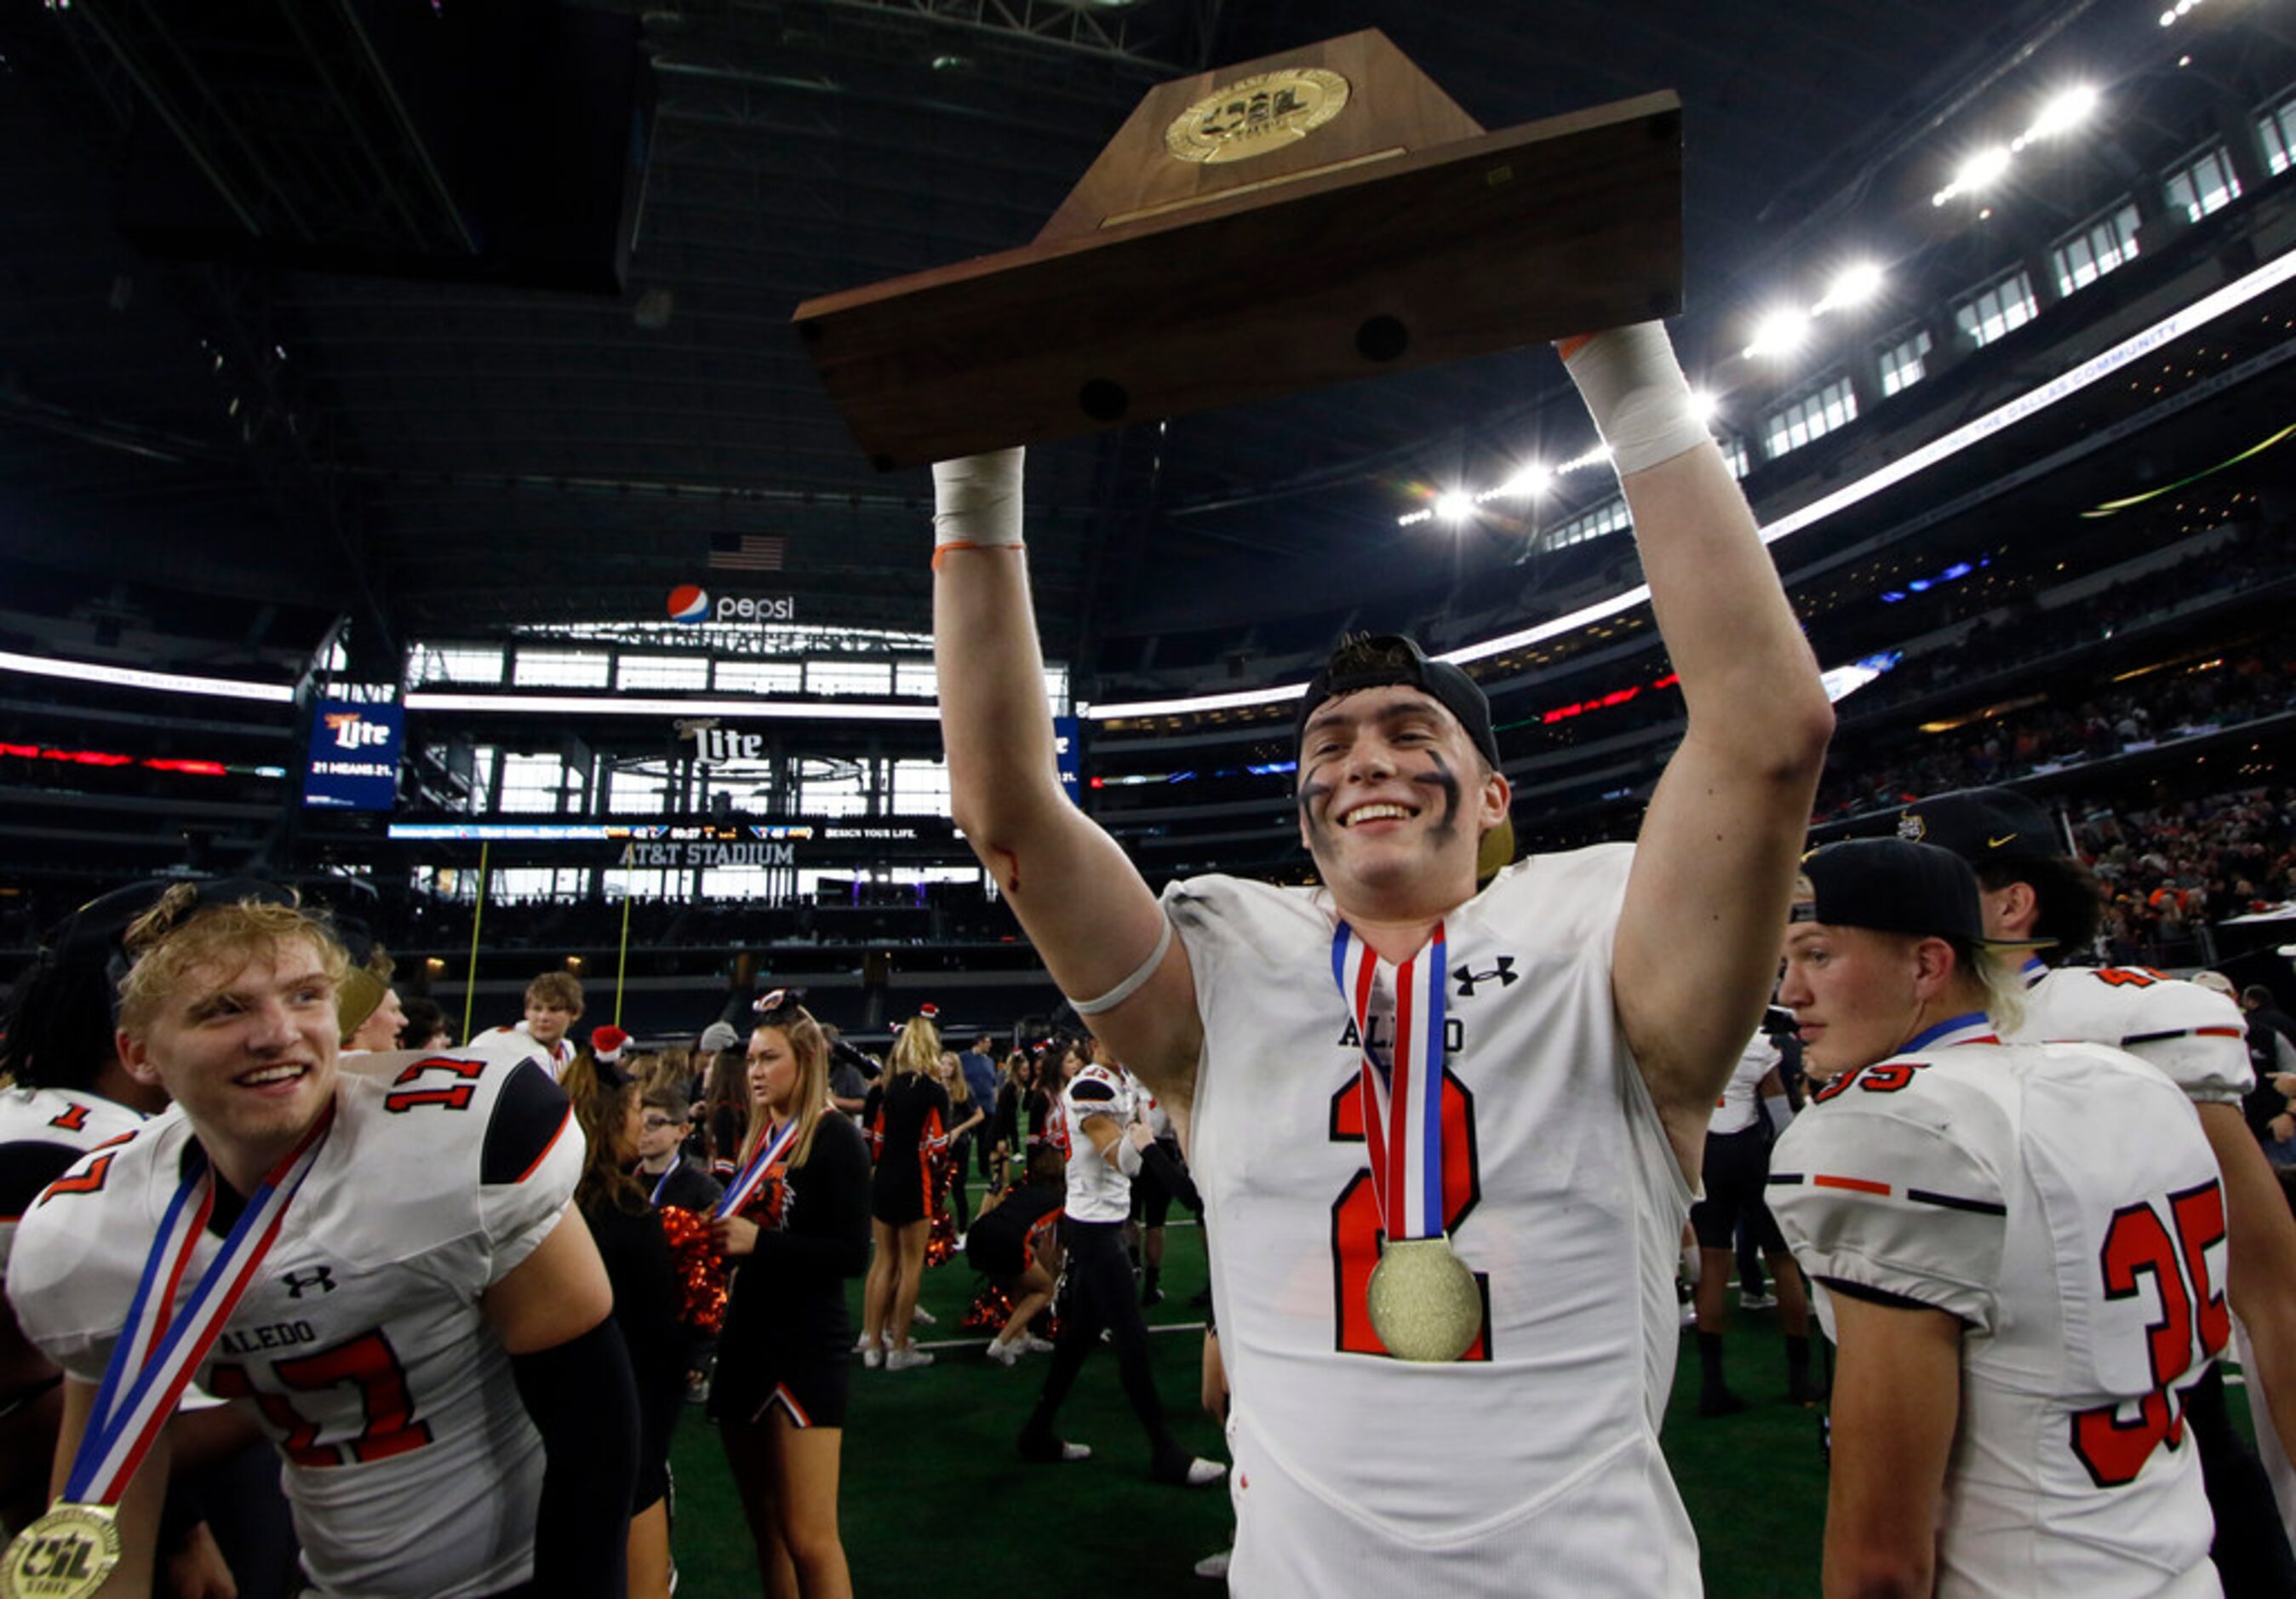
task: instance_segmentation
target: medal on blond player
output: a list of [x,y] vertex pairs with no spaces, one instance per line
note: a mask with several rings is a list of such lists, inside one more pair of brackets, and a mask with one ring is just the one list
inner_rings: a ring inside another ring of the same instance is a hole
[[1366,1288],[1366,1307],[1374,1330],[1391,1356],[1412,1362],[1447,1363],[1467,1353],[1482,1329],[1483,1308],[1480,1286],[1451,1245],[1445,1225],[1442,1094],[1447,1024],[1444,988],[1447,945],[1439,922],[1425,948],[1395,970],[1396,1026],[1390,1062],[1381,1062],[1371,1045],[1368,1008],[1381,961],[1343,921],[1334,933],[1332,974],[1353,1014],[1363,1053],[1357,1083],[1374,1187],[1384,1242]]
[[227,1239],[179,1308],[172,1300],[213,1209],[214,1181],[204,1160],[194,1161],[176,1190],[152,1243],[124,1328],[112,1353],[59,1502],[17,1535],[0,1555],[0,1599],[86,1599],[104,1586],[123,1555],[115,1507],[267,1254],[287,1207],[317,1158],[333,1119],[331,1109],[250,1198]]

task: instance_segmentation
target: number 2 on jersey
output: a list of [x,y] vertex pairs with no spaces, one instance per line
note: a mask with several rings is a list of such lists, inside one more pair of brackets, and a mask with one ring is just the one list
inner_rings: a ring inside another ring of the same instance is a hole
[[[1367,1284],[1379,1259],[1382,1235],[1377,1197],[1368,1168],[1358,1169],[1332,1204],[1331,1234],[1336,1301],[1336,1348],[1346,1352],[1386,1356],[1387,1349],[1371,1325],[1366,1302]],[[1447,1070],[1442,1085],[1444,1226],[1456,1232],[1480,1197],[1472,1095]],[[1353,1077],[1332,1099],[1328,1138],[1334,1143],[1364,1143],[1365,1138],[1360,1092]],[[1461,1360],[1489,1360],[1490,1324],[1487,1274],[1475,1272],[1484,1301],[1481,1330]]]
[[2099,1488],[2119,1487],[2136,1480],[2157,1447],[2177,1447],[2185,1436],[2182,1400],[2170,1385],[2193,1366],[2196,1341],[2203,1358],[2219,1354],[2229,1340],[2230,1322],[2223,1292],[2212,1284],[2204,1251],[2225,1239],[2226,1229],[2221,1186],[2214,1181],[2169,1195],[2170,1223],[2147,1201],[2117,1210],[2100,1253],[2103,1291],[2107,1300],[2127,1300],[2140,1292],[2139,1275],[2150,1274],[2157,1289],[2161,1317],[2146,1327],[2147,1353],[2153,1388],[2143,1398],[2136,1418],[2124,1423],[2112,1405],[2079,1413],[2073,1417],[2071,1447]]

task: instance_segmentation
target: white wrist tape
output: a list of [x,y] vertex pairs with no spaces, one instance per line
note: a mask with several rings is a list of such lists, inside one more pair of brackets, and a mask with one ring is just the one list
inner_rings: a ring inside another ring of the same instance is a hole
[[1119,1171],[1128,1178],[1136,1177],[1141,1170],[1144,1160],[1143,1152],[1132,1141],[1128,1136],[1119,1136],[1115,1161]]
[[1710,438],[1661,323],[1651,322],[1609,330],[1592,336],[1565,357],[1566,367],[1574,381],[1621,478],[1685,453]]
[[955,545],[968,547],[1017,545],[1022,542],[1022,448],[1013,448],[933,464],[936,505],[934,523],[936,549]]
[[1160,918],[1161,929],[1158,940],[1147,957],[1117,986],[1100,996],[1088,1000],[1070,999],[1070,1004],[1080,1017],[1096,1015],[1112,1009],[1130,997],[1152,977],[1160,965],[1172,940],[1174,929],[1168,918]]

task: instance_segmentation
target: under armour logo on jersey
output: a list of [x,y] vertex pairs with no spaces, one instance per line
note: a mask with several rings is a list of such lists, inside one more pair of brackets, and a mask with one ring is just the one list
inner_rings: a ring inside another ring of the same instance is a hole
[[283,1274],[281,1280],[288,1290],[290,1298],[299,1300],[305,1296],[305,1291],[315,1288],[322,1292],[332,1292],[338,1285],[332,1279],[331,1268],[324,1264],[305,1271]]
[[1496,980],[1503,988],[1518,980],[1518,975],[1513,970],[1514,957],[1506,954],[1496,956],[1496,964],[1493,969],[1480,972],[1473,972],[1469,965],[1464,964],[1453,972],[1452,976],[1458,984],[1460,997],[1472,997],[1479,984]]

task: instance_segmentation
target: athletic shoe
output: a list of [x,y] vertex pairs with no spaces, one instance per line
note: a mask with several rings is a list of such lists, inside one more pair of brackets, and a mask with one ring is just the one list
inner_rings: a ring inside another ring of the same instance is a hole
[[1160,1482],[1193,1488],[1210,1486],[1221,1480],[1227,1474],[1226,1464],[1192,1456],[1184,1464],[1160,1465],[1152,1469],[1152,1478]]
[[880,1343],[873,1341],[865,1334],[857,1339],[854,1348],[856,1352],[865,1354],[874,1349],[882,1348]]
[[1750,1311],[1774,1309],[1778,1300],[1769,1293],[1750,1294],[1742,1290],[1739,1300],[1740,1308]]
[[1054,1342],[1036,1337],[1032,1334],[1023,1333],[1018,1342],[1019,1352],[1022,1354],[1050,1354],[1056,1347]]
[[877,1369],[884,1364],[886,1355],[882,1349],[875,1346],[864,1346],[862,1349],[863,1361],[865,1369]]
[[885,1370],[897,1371],[918,1368],[932,1365],[935,1357],[931,1353],[907,1345],[892,1349],[885,1357]]
[[1017,1364],[1022,1351],[1013,1343],[1001,1340],[992,1340],[987,1349],[988,1357],[1009,1368]]
[[1074,1464],[1090,1460],[1093,1453],[1089,1446],[1050,1438],[1033,1438],[1025,1432],[1017,1441],[1018,1451],[1025,1460],[1038,1464]]
[[1205,1557],[1195,1563],[1193,1569],[1195,1576],[1207,1580],[1223,1580],[1227,1577],[1233,1549],[1221,1551]]
[[931,1313],[921,1306],[914,1309],[911,1320],[913,1325],[931,1326],[937,1324],[938,1318]]
[[1685,1302],[1680,1308],[1680,1326],[1685,1329],[1694,1328],[1697,1324],[1697,1314],[1694,1305]]
[[959,1231],[955,1236],[954,1242],[954,1248],[955,1251],[962,1252],[966,1247],[967,1233]]

